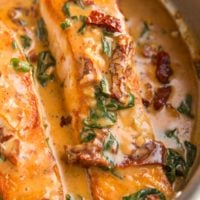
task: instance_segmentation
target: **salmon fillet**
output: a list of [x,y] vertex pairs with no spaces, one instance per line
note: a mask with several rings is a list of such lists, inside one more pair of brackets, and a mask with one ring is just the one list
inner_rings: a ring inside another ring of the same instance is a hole
[[[115,0],[97,0],[93,1],[89,0],[78,1],[74,0],[67,1],[61,0],[40,0],[40,7],[41,13],[47,27],[50,46],[51,50],[57,61],[57,74],[59,78],[64,85],[64,93],[67,111],[72,117],[72,123],[75,146],[66,146],[66,163],[77,164],[88,167],[88,170],[93,198],[96,200],[122,199],[122,197],[138,191],[145,188],[156,188],[165,194],[168,199],[173,194],[171,186],[168,181],[162,168],[163,159],[165,152],[164,146],[160,143],[155,141],[152,129],[144,110],[139,92],[140,88],[137,75],[134,68],[134,44],[126,29],[125,20],[119,9]],[[110,169],[116,170],[119,174],[120,178],[112,174]]]
[[7,200],[40,200],[45,199],[58,200],[63,199],[63,195],[62,188],[55,161],[45,140],[45,134],[39,110],[39,106],[35,90],[34,91],[31,69],[30,65],[26,61],[24,56],[11,30],[7,29],[0,21],[0,55],[1,59],[0,72],[0,106],[1,110],[0,119],[0,199]]

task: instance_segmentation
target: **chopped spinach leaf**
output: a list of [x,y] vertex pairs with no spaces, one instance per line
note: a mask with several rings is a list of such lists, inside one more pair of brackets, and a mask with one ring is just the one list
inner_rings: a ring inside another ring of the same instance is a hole
[[60,25],[63,30],[65,30],[71,26],[71,24],[70,20],[67,20],[67,19],[60,24]]
[[165,135],[169,138],[174,138],[177,143],[178,144],[182,147],[180,148],[184,148],[182,146],[182,144],[179,139],[177,135],[177,129],[172,129],[174,130],[167,130],[165,133]]
[[89,129],[88,130],[84,130],[81,135],[81,142],[82,142],[86,143],[91,141],[94,140],[95,136],[96,138],[96,134],[93,130]]
[[71,17],[70,8],[70,2],[65,2],[65,4],[63,6],[62,10],[65,16],[67,17]]
[[103,34],[104,36],[113,37],[114,35],[114,33],[112,32],[107,31],[109,30],[103,29]]
[[164,168],[166,173],[166,175],[169,181],[172,183],[174,182],[177,176],[181,176],[186,177],[188,172],[188,167],[183,157],[179,153],[172,149],[167,149],[166,158],[166,164]]
[[114,169],[115,168],[109,167],[99,167],[104,171],[108,171],[114,176],[122,180],[123,178],[119,173],[119,172]]
[[14,39],[12,42],[12,47],[13,49],[17,49],[18,47],[17,43]]
[[83,0],[74,0],[74,1],[77,5],[83,9],[85,8],[85,4],[84,4]]
[[186,160],[188,167],[192,167],[193,164],[195,160],[197,152],[197,147],[193,144],[187,141],[184,142],[184,143],[186,150]]
[[107,151],[113,149],[117,151],[119,146],[118,142],[114,136],[110,133],[109,133],[105,140],[103,145],[103,149]]
[[5,162],[6,161],[6,157],[5,156],[0,154],[0,163]]
[[103,78],[100,83],[100,87],[101,91],[104,95],[110,95],[109,87],[106,79],[104,78]]
[[[124,105],[111,97],[109,89],[108,84],[105,78],[104,78],[96,88],[95,95],[96,102],[96,106],[95,107],[90,109],[90,113],[88,117],[87,118],[83,120],[83,129],[82,133],[84,137],[87,133],[88,129],[90,134],[92,129],[97,129],[108,128],[112,126],[116,123],[117,119],[117,112],[115,111],[119,110],[129,108],[134,106],[134,97],[131,93],[130,95],[130,99],[127,105]],[[110,145],[111,141],[115,144],[116,142],[111,134],[109,137],[109,141],[106,145],[107,147]],[[89,139],[93,140],[94,134],[94,133],[88,135]],[[87,136],[86,139],[87,141]]]
[[111,57],[112,53],[112,44],[108,37],[105,37],[105,35],[102,39],[102,48],[104,53],[109,57]]
[[84,22],[81,27],[78,29],[78,33],[83,34],[84,34],[86,28],[86,24]]
[[65,196],[65,200],[72,200],[74,199],[70,196],[72,195],[67,194]]
[[32,39],[26,35],[21,35],[20,37],[23,48],[26,49],[30,47],[31,45]]
[[125,109],[133,107],[135,104],[135,98],[133,94],[130,94],[129,97],[129,101],[127,105],[123,105],[123,104],[119,102],[115,99],[112,98],[111,100],[107,105],[108,110],[111,111],[111,110],[113,111]]
[[84,120],[83,122],[84,126],[95,129],[110,128],[108,127],[113,126],[116,121],[116,116],[114,113],[112,116],[112,114],[108,112],[100,113],[102,114],[98,115],[98,110],[91,110],[90,112],[90,116],[89,118]]
[[79,28],[77,32],[81,34],[84,34],[86,27],[86,21],[87,17],[86,16],[82,16],[82,15],[78,18],[80,18],[80,20],[82,23],[81,27]]
[[145,21],[143,23],[143,28],[140,34],[140,38],[141,38],[147,34],[150,30],[148,23]]
[[51,68],[49,67],[54,67],[56,63],[56,62],[50,51],[44,51],[40,53],[38,57],[37,70],[37,78],[40,83],[42,86],[46,86],[47,82],[50,80],[52,80],[53,76],[52,74],[47,74],[47,69]]
[[31,67],[31,66],[28,62],[24,61],[19,60],[21,59],[16,58],[12,58],[10,62],[13,67],[16,71],[23,72],[29,72]]
[[124,200],[144,200],[148,199],[148,196],[151,195],[151,196],[154,195],[160,199],[160,200],[164,200],[166,199],[164,194],[158,190],[153,188],[145,188],[147,189],[143,189],[135,193],[128,196],[125,196],[121,199]]
[[48,39],[47,40],[48,36],[48,33],[46,29],[46,26],[43,19],[42,18],[37,21],[37,25],[36,34],[38,39],[42,42],[47,43]]
[[71,18],[72,20],[77,21],[78,20],[78,16],[71,16]]
[[118,178],[121,180],[124,178],[119,174],[119,172],[113,169],[113,168],[109,170],[113,176],[117,177]]
[[85,22],[87,18],[86,16],[82,15],[79,16],[80,21]]
[[180,106],[177,108],[178,112],[179,112],[184,115],[188,117],[192,118],[194,117],[192,113],[192,96],[188,94],[185,99],[185,100],[181,102]]
[[[175,178],[180,176],[186,178],[190,169],[192,166],[195,160],[197,151],[197,147],[191,143],[187,141],[184,142],[185,156],[185,160],[184,157],[176,151],[172,149],[167,149],[166,158],[166,162],[164,168],[166,175],[169,181],[172,183],[177,179]],[[182,147],[183,149],[183,145],[181,143]],[[173,137],[173,134],[172,135]]]

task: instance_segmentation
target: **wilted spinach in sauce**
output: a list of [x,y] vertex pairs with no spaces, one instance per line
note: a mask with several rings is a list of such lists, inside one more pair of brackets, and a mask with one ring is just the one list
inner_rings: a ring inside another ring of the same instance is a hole
[[37,70],[37,78],[40,83],[42,86],[46,86],[48,81],[53,79],[53,75],[52,72],[49,72],[48,74],[48,69],[55,66],[56,62],[50,51],[44,51],[40,53],[38,57]]
[[145,188],[147,189],[143,189],[135,193],[128,196],[125,196],[121,199],[124,200],[144,200],[148,199],[148,196],[153,196],[157,197],[156,199],[158,198],[160,200],[164,200],[166,199],[164,194],[158,190],[154,188]]

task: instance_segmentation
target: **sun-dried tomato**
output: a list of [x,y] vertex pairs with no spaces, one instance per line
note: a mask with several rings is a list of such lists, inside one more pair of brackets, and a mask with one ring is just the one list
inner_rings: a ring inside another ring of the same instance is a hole
[[121,27],[120,20],[114,17],[109,15],[104,15],[106,14],[96,11],[92,11],[89,17],[87,18],[86,23],[86,24],[91,25],[93,25],[101,27],[106,28],[107,31],[114,32],[121,32]]
[[164,51],[160,51],[156,56],[156,63],[157,67],[156,72],[156,76],[159,81],[160,82],[164,84],[169,83],[169,79],[170,77],[173,73],[173,71],[171,67],[170,57],[169,54]]
[[168,99],[171,93],[172,89],[172,87],[171,86],[167,86],[167,87],[158,88],[158,89],[154,97],[154,109],[157,110],[161,109],[167,102]]
[[60,126],[62,127],[66,126],[70,124],[72,120],[73,119],[69,116],[66,117],[62,116],[60,120]]

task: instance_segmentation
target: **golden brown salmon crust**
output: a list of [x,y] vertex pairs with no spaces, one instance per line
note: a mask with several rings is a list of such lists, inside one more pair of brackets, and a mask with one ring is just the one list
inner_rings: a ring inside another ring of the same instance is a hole
[[[138,149],[150,141],[154,140],[153,132],[144,110],[139,92],[139,84],[137,74],[135,73],[133,57],[134,55],[134,44],[126,29],[124,17],[120,12],[115,0],[98,0],[90,1],[88,6],[88,1],[83,1],[85,8],[81,8],[80,1],[52,0],[41,0],[40,5],[41,13],[46,25],[48,31],[50,47],[57,61],[57,75],[64,84],[64,91],[67,109],[72,117],[72,125],[74,129],[74,142],[79,145],[66,147],[67,162],[76,163],[89,166],[90,183],[94,200],[107,200],[111,199],[120,200],[124,196],[147,187],[153,187],[158,189],[166,195],[167,199],[171,197],[173,193],[170,185],[161,166],[157,164],[153,165],[132,167],[121,169],[115,169],[119,172],[121,179],[114,176],[108,171],[104,171],[99,168],[95,168],[90,166],[105,166],[105,156],[103,161],[102,159],[103,154],[102,147],[110,132],[118,142],[119,146],[115,145],[116,148],[109,152],[108,157],[111,153],[115,161],[114,167],[118,166],[123,159],[123,155],[137,154]],[[97,88],[105,78],[110,86],[105,98],[111,98],[120,105],[126,105],[130,100],[130,94],[133,94],[135,98],[135,105],[123,110],[117,111],[117,119],[115,123],[111,124],[103,119],[97,123],[105,125],[107,122],[107,127],[103,129],[95,129],[96,137],[91,143],[80,144],[80,140],[85,131],[84,127],[88,126],[89,120],[89,111],[97,109]],[[113,36],[106,35],[113,45],[114,43],[111,55],[102,48],[102,41],[107,31]],[[70,19],[68,11],[63,14],[63,5],[68,2],[69,9],[71,16],[78,16],[77,20]],[[63,22],[70,23],[70,27],[63,30],[60,25]],[[79,15],[87,17],[84,22],[86,26],[83,33],[83,18]],[[144,153],[141,151],[139,157]]]
[[8,30],[0,21],[0,55],[1,59],[0,70],[0,139],[0,155],[1,159],[0,166],[0,195],[2,200],[39,200],[44,199],[59,200],[63,199],[62,187],[55,162],[45,140],[45,133],[43,128],[43,124],[41,120],[36,92],[34,90],[31,70],[25,73],[16,71],[11,64],[11,59],[16,58],[21,61],[25,61],[25,58],[18,44],[18,49],[13,49],[12,44],[15,38],[10,30]]

